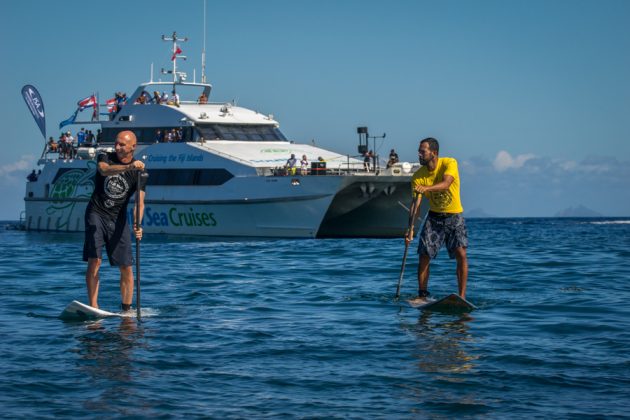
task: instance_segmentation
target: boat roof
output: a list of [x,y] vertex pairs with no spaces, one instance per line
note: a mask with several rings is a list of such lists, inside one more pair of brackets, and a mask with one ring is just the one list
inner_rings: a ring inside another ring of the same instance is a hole
[[[229,103],[195,104],[182,103],[178,108],[178,111],[185,115],[188,120],[201,124],[208,123],[235,124],[260,124],[277,126],[280,124],[272,118],[274,116],[265,115],[253,110],[241,107],[235,106]],[[170,106],[168,105],[159,105],[162,106]]]
[[215,153],[222,156],[243,162],[251,166],[258,167],[265,167],[284,166],[293,153],[298,162],[298,166],[303,155],[306,155],[309,163],[316,162],[320,157],[325,161],[328,168],[344,168],[349,164],[354,166],[363,164],[361,160],[311,145],[293,143],[284,141],[270,142],[259,142],[224,140],[215,140],[211,141],[207,141],[202,144],[196,144],[197,146]]
[[[203,91],[209,97],[211,84],[199,83],[188,83],[182,82],[178,83],[166,82],[147,82],[140,85],[127,101],[128,105],[123,107],[117,117],[137,114],[149,116],[158,107],[166,107],[180,119],[184,118],[197,124],[210,124],[214,123],[225,124],[254,124],[279,126],[278,122],[270,115],[266,115],[253,110],[237,106],[231,102],[211,103],[200,104],[195,100],[180,100],[179,105],[165,103],[159,104],[136,104],[136,99],[145,92],[151,94],[154,90],[161,91],[167,86],[173,90],[184,88],[197,88],[199,96]],[[159,119],[165,117],[164,110],[155,116]]]

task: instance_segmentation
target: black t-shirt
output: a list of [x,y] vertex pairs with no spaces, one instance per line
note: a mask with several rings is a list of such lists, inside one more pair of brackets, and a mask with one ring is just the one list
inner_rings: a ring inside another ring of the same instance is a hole
[[[131,196],[136,193],[138,178],[138,171],[128,171],[117,175],[109,176],[103,176],[97,169],[95,179],[95,187],[88,206],[88,211],[95,211],[101,215],[112,219],[116,219],[120,217],[124,218],[126,213],[128,203]],[[115,152],[100,154],[97,159],[97,163],[104,162],[110,165],[119,165],[123,164],[118,158]],[[146,185],[146,178],[141,176],[140,187],[141,191],[145,191]],[[132,162],[136,160],[132,158]]]

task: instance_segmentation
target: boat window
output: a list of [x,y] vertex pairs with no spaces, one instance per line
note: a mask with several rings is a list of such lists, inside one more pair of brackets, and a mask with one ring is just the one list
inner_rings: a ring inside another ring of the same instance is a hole
[[133,131],[139,144],[147,144],[156,143],[158,140],[158,129],[160,132],[160,136],[162,143],[164,140],[164,133],[165,133],[174,129],[181,130],[182,139],[179,141],[192,141],[192,131],[191,127],[185,127],[181,128],[175,127],[156,127],[152,128],[147,127],[143,128],[107,128],[103,129],[103,139],[101,143],[114,143],[119,132],[127,130]]
[[146,184],[156,186],[199,186],[222,185],[235,176],[228,171],[222,168],[220,169],[149,169],[149,177]]
[[277,127],[270,125],[238,124],[207,124],[205,125],[197,125],[197,129],[200,136],[207,140],[227,140],[250,141],[286,141],[286,137],[282,133]]

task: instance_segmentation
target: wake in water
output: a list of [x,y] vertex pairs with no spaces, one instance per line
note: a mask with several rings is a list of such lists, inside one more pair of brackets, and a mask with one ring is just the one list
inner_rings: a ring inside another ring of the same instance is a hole
[[622,224],[620,225],[630,224],[630,220],[615,220],[611,221],[598,221],[588,222],[589,224],[600,225],[609,225]]

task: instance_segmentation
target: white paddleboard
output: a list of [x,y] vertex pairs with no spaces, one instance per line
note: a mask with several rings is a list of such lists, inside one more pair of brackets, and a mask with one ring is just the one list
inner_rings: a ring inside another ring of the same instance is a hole
[[91,307],[75,300],[66,307],[60,315],[59,318],[66,320],[91,320],[109,317],[119,317],[124,315],[118,313],[114,313]]
[[431,299],[419,298],[411,300],[408,300],[409,305],[420,310],[424,310],[440,312],[447,312],[451,313],[460,312],[468,312],[476,309],[476,306],[471,303],[457,294],[451,294],[439,300]]

